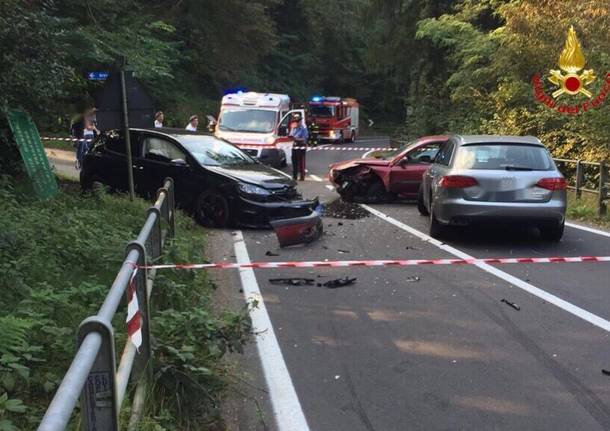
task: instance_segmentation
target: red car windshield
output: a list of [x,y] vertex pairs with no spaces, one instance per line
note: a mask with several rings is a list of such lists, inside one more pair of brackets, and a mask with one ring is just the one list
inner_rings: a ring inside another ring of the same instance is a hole
[[419,143],[416,141],[410,141],[395,149],[375,153],[374,158],[378,159],[389,160],[393,159],[400,154],[409,150],[414,147]]

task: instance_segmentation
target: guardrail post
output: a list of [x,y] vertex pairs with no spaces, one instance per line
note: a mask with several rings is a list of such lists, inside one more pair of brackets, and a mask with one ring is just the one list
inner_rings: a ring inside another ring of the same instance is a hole
[[170,215],[169,219],[169,223],[168,234],[169,238],[173,238],[175,234],[175,185],[173,179],[170,177],[166,177],[164,181],[164,187],[167,182],[170,182],[167,188],[169,201],[168,202],[168,214]]
[[147,366],[148,361],[151,355],[150,342],[150,329],[149,318],[150,314],[149,309],[147,289],[147,271],[145,267],[147,264],[145,245],[138,241],[131,241],[126,248],[126,256],[134,249],[138,251],[139,255],[137,263],[139,268],[135,278],[137,300],[141,316],[141,321],[142,343],[136,355],[134,366],[134,377],[138,378],[143,373]]
[[582,188],[583,178],[583,173],[581,161],[582,160],[578,159],[576,165],[576,183],[575,187],[576,191],[576,195],[577,199],[580,199],[582,195],[581,186]]
[[606,187],[606,182],[608,177],[607,174],[607,168],[605,162],[602,161],[600,164],[599,187],[598,202],[598,214],[600,217],[604,216],[607,212],[606,200],[608,197],[606,194],[607,190]]
[[98,316],[93,316],[84,320],[81,324],[78,331],[78,347],[88,335],[95,332],[102,336],[102,343],[92,368],[85,383],[81,396],[81,429],[85,431],[103,430],[118,431],[118,411],[115,374],[116,370],[115,347],[113,330],[110,322],[106,321]]
[[153,206],[146,211],[147,219],[153,212],[156,216],[154,228],[151,234],[150,242],[151,246],[151,256],[152,260],[156,260],[161,254],[163,237],[162,233],[161,214],[161,210]]

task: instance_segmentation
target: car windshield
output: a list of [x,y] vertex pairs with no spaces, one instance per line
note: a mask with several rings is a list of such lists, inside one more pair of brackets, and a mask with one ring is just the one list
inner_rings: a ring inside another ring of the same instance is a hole
[[385,151],[381,151],[376,153],[374,153],[374,157],[378,159],[384,159],[382,160],[392,159],[396,157],[397,155],[402,153],[414,147],[418,143],[415,141],[410,141],[397,148]]
[[309,113],[311,116],[318,117],[333,117],[334,115],[334,107],[328,106],[310,106]]
[[219,129],[225,131],[247,132],[260,133],[268,133],[273,131],[275,127],[277,113],[276,111],[257,109],[250,109],[230,110],[222,110],[219,120]]
[[241,150],[226,142],[212,136],[190,135],[183,135],[178,138],[180,142],[202,166],[223,166],[238,165],[255,164],[255,161]]
[[540,146],[519,144],[483,144],[467,145],[460,147],[457,153],[455,163],[455,168],[460,169],[490,170],[541,171],[548,171],[554,169],[554,165],[550,156],[545,148]]

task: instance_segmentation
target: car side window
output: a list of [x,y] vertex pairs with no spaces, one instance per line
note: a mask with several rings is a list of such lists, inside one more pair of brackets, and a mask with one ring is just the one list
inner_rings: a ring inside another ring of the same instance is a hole
[[448,166],[451,160],[452,155],[455,145],[452,141],[448,141],[442,144],[434,160],[434,164],[440,164],[446,166]]
[[[98,153],[106,152],[113,155],[125,156],[126,152],[126,145],[125,140],[123,137],[123,133],[115,130],[103,133],[102,134],[96,142],[95,140],[92,151]],[[130,132],[131,148],[132,155],[136,155],[139,141],[139,136],[137,132],[132,131]]]
[[434,159],[437,154],[439,150],[439,143],[432,143],[420,147],[411,152],[407,156],[409,161],[413,163],[431,163]]
[[101,144],[96,146],[94,149],[96,151],[101,151],[104,149],[109,152],[124,155],[126,154],[126,146],[124,140],[120,134],[116,132],[112,132],[102,135],[99,142]]
[[143,141],[143,152],[144,158],[149,159],[168,162],[179,159],[186,161],[186,157],[185,153],[169,141],[162,138],[150,136],[146,136]]

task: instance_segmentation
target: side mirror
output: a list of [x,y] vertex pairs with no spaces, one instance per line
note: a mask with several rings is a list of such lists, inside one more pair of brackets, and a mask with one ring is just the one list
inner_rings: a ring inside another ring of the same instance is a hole
[[187,167],[188,165],[186,161],[182,159],[175,159],[171,160],[172,165],[181,166]]
[[287,126],[279,126],[278,129],[278,136],[286,136],[288,135],[288,131]]
[[409,159],[406,157],[403,158],[399,160],[401,161],[398,162],[399,166],[403,168],[409,163]]

